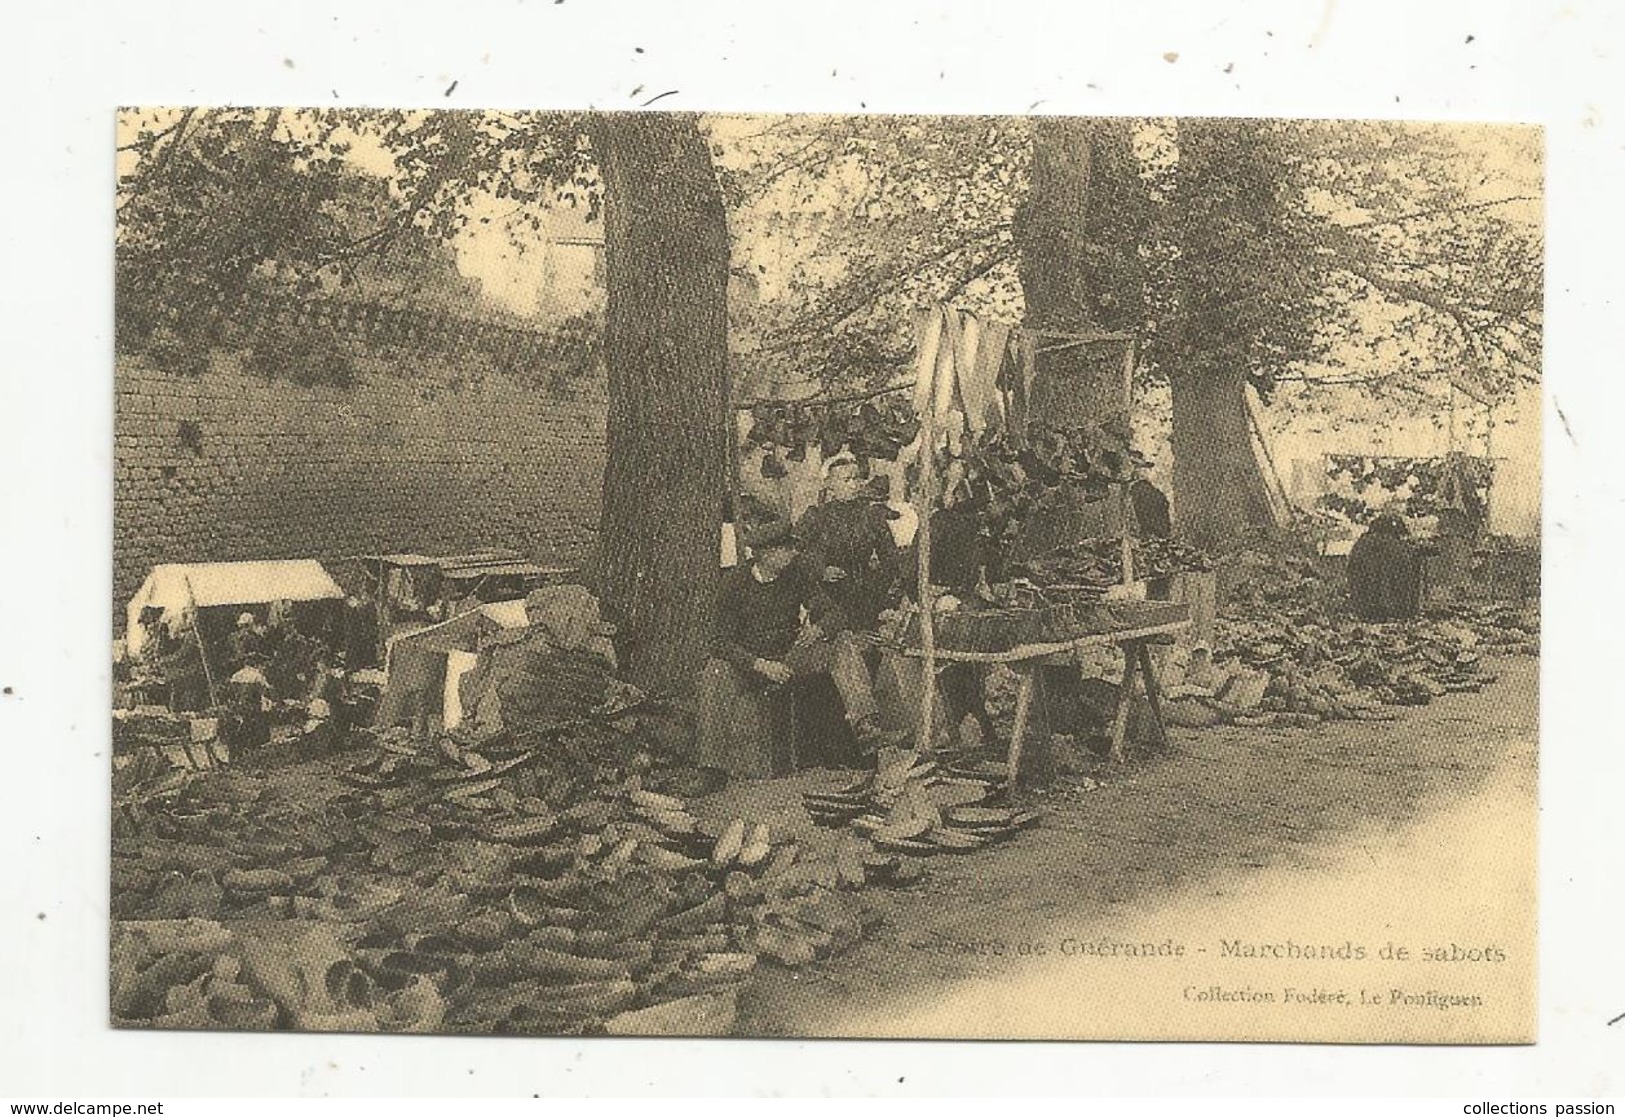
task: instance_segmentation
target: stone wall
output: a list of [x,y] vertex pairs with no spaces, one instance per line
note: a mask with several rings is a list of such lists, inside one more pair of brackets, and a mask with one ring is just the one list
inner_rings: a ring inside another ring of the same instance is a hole
[[604,449],[603,377],[516,376],[481,354],[414,356],[359,357],[351,387],[307,387],[246,372],[241,357],[215,352],[202,376],[173,375],[140,358],[121,358],[116,369],[114,594],[115,618],[153,563],[311,557],[332,563],[337,577],[345,557],[375,552],[451,552],[488,547],[512,548],[542,560],[578,563],[587,558],[596,535]]

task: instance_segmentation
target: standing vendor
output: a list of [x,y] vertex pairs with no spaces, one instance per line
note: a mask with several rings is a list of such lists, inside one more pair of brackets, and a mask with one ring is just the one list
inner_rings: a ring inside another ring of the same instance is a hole
[[[953,457],[944,468],[939,502],[930,519],[931,542],[930,569],[931,584],[965,598],[985,589],[989,577],[999,580],[998,552],[984,531],[974,503],[965,460]],[[985,742],[996,740],[996,730],[986,703],[986,684],[990,671],[986,664],[960,662],[945,664],[938,671],[938,692],[946,705],[951,724],[959,724],[968,715],[975,719]]]
[[235,630],[228,639],[229,670],[234,672],[246,665],[249,656],[266,654],[267,629],[259,623],[253,613],[244,611],[237,619]]
[[856,631],[873,631],[879,614],[887,607],[899,570],[897,545],[889,528],[887,510],[868,496],[856,456],[844,451],[829,459],[824,466],[824,501],[805,512],[795,529],[799,541],[800,563],[811,578],[820,583],[839,609],[844,626]]
[[1357,617],[1368,622],[1382,622],[1414,618],[1420,612],[1422,556],[1403,518],[1391,512],[1378,515],[1353,546],[1346,561],[1350,604]]
[[931,517],[931,549],[930,576],[933,585],[945,587],[957,593],[973,590],[991,577],[997,580],[996,556],[971,499],[971,490],[967,477],[967,466],[963,459],[953,458],[944,467],[939,503]]

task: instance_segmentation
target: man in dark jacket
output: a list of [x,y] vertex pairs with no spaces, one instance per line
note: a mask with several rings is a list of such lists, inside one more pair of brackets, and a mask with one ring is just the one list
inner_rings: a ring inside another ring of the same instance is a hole
[[1169,539],[1172,534],[1170,503],[1166,495],[1148,478],[1146,470],[1142,469],[1139,475],[1130,485],[1128,491],[1138,530],[1136,534],[1141,538]]
[[[790,526],[781,522],[760,527],[745,536],[752,553],[749,561],[726,574],[718,597],[712,655],[732,665],[742,676],[772,689],[818,675],[829,675],[840,695],[846,719],[866,752],[894,741],[881,730],[871,676],[859,641],[847,629],[847,623],[824,586],[808,577],[798,560],[797,540]],[[801,623],[804,608],[808,623]]]
[[1402,519],[1393,513],[1384,513],[1376,518],[1353,546],[1346,562],[1351,607],[1360,620],[1380,622],[1414,618],[1420,611],[1421,555]]
[[825,465],[824,502],[806,511],[796,526],[801,564],[809,576],[820,583],[841,611],[841,622],[855,631],[873,631],[880,612],[886,608],[898,577],[898,550],[888,524],[887,510],[868,495],[856,457],[844,452],[834,456]]

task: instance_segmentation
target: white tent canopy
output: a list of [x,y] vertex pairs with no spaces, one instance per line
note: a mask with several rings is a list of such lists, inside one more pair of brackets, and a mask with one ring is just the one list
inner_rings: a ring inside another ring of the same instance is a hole
[[320,563],[311,559],[189,564],[161,564],[154,567],[127,607],[127,648],[132,655],[139,652],[148,635],[140,621],[143,612],[150,608],[160,609],[165,622],[194,608],[265,604],[277,601],[308,601],[344,598],[344,592]]

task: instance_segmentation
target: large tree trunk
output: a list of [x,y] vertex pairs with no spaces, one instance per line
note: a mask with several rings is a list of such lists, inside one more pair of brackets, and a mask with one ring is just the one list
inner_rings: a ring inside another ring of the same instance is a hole
[[[1019,272],[1025,301],[1025,327],[1049,336],[1039,337],[1029,413],[1053,425],[1090,425],[1127,420],[1130,402],[1125,389],[1121,348],[1075,343],[1079,335],[1102,331],[1102,296],[1107,284],[1089,247],[1100,240],[1100,196],[1108,178],[1123,171],[1122,163],[1107,153],[1113,122],[1047,116],[1034,121],[1030,191],[1015,215],[1013,235],[1020,250]],[[1122,529],[1107,502],[1088,503],[1081,490],[1054,492],[1031,516],[1014,550],[1023,556]],[[1056,758],[1051,743],[1044,677],[1053,670],[1046,668],[1039,671],[1039,689],[1023,760],[1023,783],[1028,786],[1046,786],[1056,775]]]
[[[1095,313],[1100,278],[1091,271],[1088,249],[1091,226],[1091,192],[1102,123],[1081,118],[1043,117],[1033,121],[1033,154],[1029,193],[1016,213],[1013,234],[1020,249],[1019,269],[1026,309],[1024,324],[1030,329],[1073,336],[1100,328]],[[1095,423],[1124,417],[1128,405],[1123,392],[1120,354],[1085,345],[1064,346],[1040,341],[1030,412],[1057,424]]]
[[1272,251],[1267,188],[1285,169],[1271,162],[1268,150],[1248,143],[1254,121],[1200,120],[1180,121],[1178,176],[1174,199],[1174,229],[1182,255],[1176,265],[1177,311],[1173,316],[1168,375],[1172,402],[1173,508],[1180,536],[1195,546],[1221,552],[1271,520],[1269,497],[1253,443],[1245,396],[1249,369],[1258,357],[1257,323],[1249,315],[1259,310],[1254,265],[1242,251]]
[[711,630],[717,581],[720,516],[727,487],[730,423],[726,296],[729,249],[724,203],[713,172],[708,145],[691,114],[617,113],[598,117],[593,136],[603,174],[607,303],[604,346],[608,375],[607,463],[603,483],[599,567],[605,606],[620,628],[618,643],[627,677],[644,688],[673,692],[688,691],[703,660]]
[[1204,367],[1197,361],[1170,376],[1172,412],[1173,504],[1180,537],[1196,547],[1221,551],[1252,528],[1269,524],[1270,512],[1265,484],[1253,446],[1245,400],[1246,380],[1242,370]]

